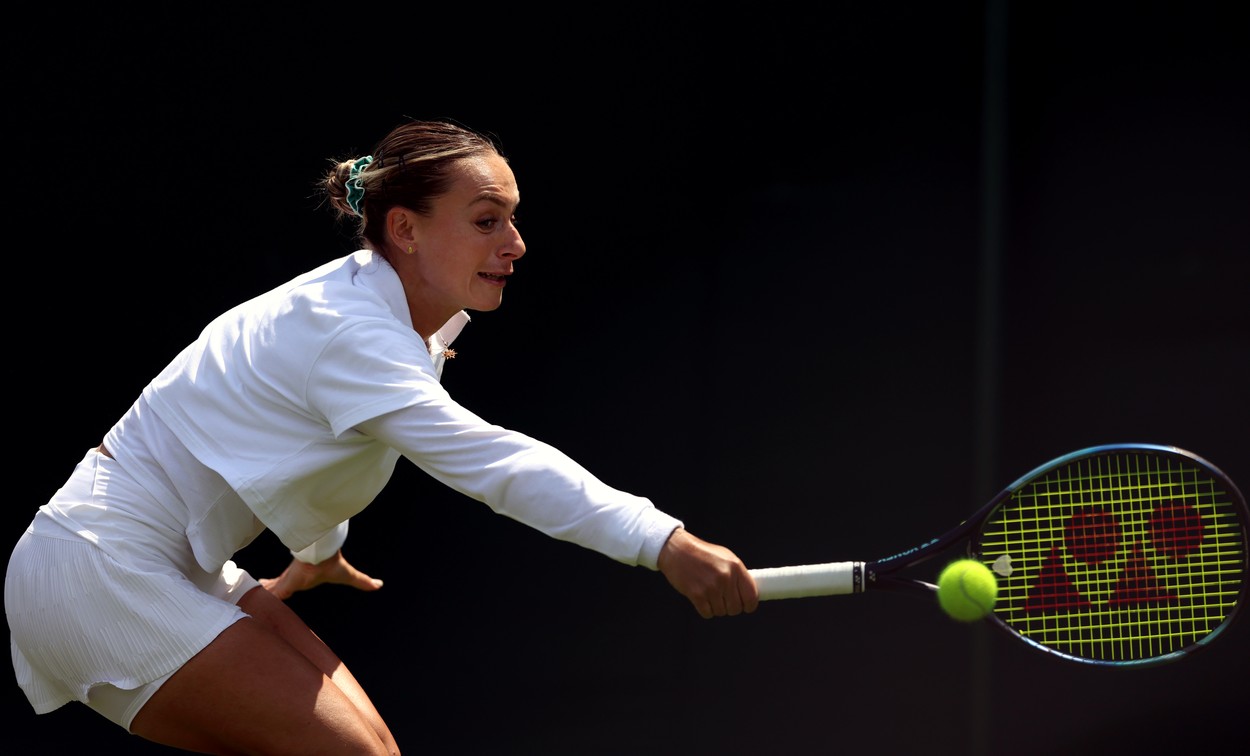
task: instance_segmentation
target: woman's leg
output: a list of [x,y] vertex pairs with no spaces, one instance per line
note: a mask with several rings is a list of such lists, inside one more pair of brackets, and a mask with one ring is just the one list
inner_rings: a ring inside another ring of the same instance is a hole
[[142,708],[131,724],[131,733],[153,741],[196,752],[220,754],[290,754],[303,756],[357,754],[399,754],[398,746],[370,699],[343,663],[288,606],[261,588],[254,588],[238,604],[251,617],[236,622],[174,674]]

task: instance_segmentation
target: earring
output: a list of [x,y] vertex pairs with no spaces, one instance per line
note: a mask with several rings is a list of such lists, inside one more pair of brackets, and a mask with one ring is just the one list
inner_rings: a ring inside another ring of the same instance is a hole
[[412,245],[409,245],[407,249],[407,254],[411,255],[414,254],[414,249]]

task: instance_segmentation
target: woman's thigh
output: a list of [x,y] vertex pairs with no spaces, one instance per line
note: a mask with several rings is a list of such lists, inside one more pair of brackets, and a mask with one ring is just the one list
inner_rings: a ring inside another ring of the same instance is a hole
[[287,604],[261,587],[246,593],[239,605],[252,616],[266,623],[280,636],[314,664],[320,671],[331,679],[365,717],[395,754],[399,753],[388,727],[361,685],[343,662],[303,621]]
[[142,708],[132,723],[131,732],[144,738],[180,748],[207,753],[247,753],[319,755],[399,753],[392,738],[363,691],[330,649],[285,605],[262,588],[254,588],[239,603],[250,616],[233,624],[169,678]]

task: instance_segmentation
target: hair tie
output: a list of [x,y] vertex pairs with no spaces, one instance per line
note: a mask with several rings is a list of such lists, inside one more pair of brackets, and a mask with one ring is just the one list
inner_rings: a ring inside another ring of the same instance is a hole
[[363,201],[365,191],[360,176],[364,170],[373,160],[372,156],[365,156],[355,160],[349,174],[349,179],[346,183],[347,193],[346,201],[357,216],[363,217],[359,204]]

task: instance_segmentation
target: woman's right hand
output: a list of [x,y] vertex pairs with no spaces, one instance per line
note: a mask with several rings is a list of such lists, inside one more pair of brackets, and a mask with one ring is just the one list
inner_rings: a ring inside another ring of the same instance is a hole
[[674,588],[689,600],[702,617],[732,616],[755,611],[759,601],[757,585],[745,565],[734,553],[725,547],[703,541],[682,528],[677,528],[672,533],[659,554],[657,566]]

